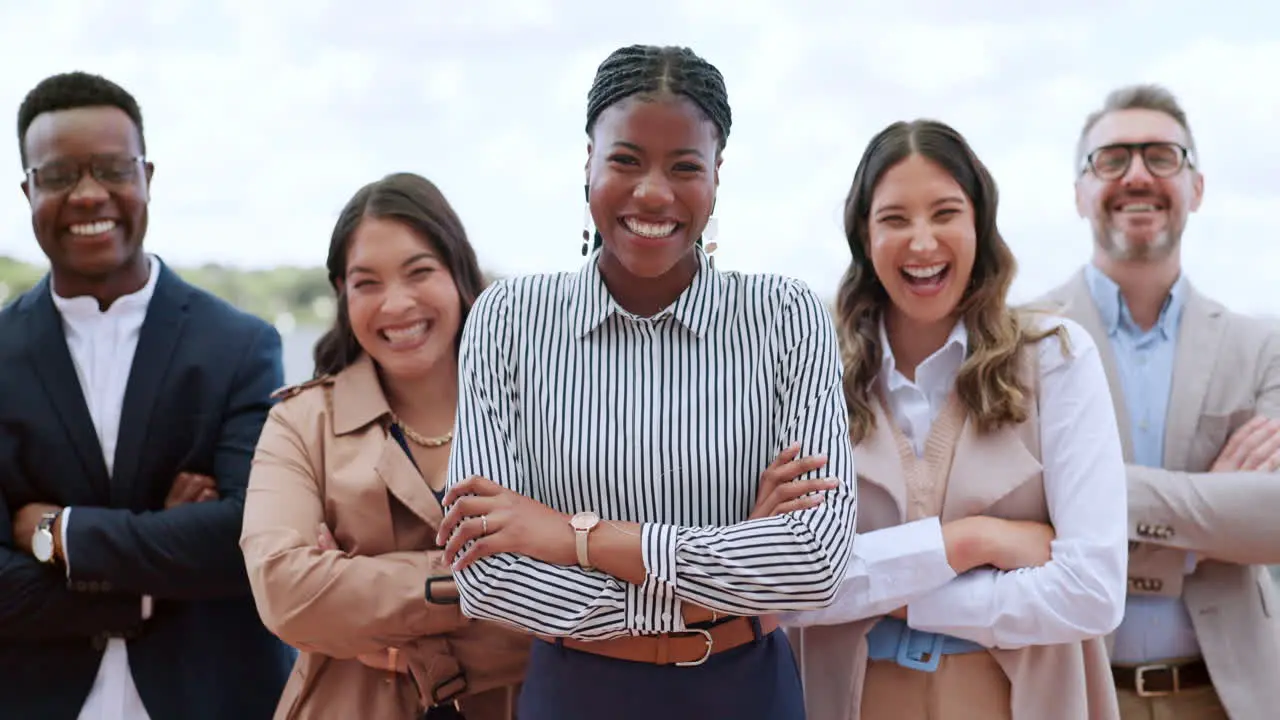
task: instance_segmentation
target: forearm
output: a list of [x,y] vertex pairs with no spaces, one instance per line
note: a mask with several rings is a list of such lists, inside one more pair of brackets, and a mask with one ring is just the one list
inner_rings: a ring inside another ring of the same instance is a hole
[[782,624],[794,627],[843,624],[888,613],[931,591],[941,587],[958,575],[948,559],[949,552],[955,555],[956,540],[947,538],[948,526],[942,526],[937,518],[927,518],[906,524],[855,535],[852,556],[834,602],[824,608],[795,613],[784,613],[780,618]]
[[285,550],[263,552],[261,538],[250,538],[245,542],[245,557],[255,601],[264,624],[285,642],[333,657],[352,657],[454,630],[465,622],[457,605],[428,603],[422,595],[428,576],[442,573],[438,553],[399,551],[376,556],[348,556],[343,552],[299,545]]
[[854,494],[840,489],[824,492],[824,502],[811,509],[719,527],[688,528],[654,524],[645,524],[642,541],[648,582],[656,582],[674,597],[726,614],[755,615],[815,609],[830,605],[844,576],[854,542]]
[[0,548],[0,641],[15,640],[38,640],[97,636],[103,633],[119,633],[138,627],[142,622],[140,596],[131,594],[77,592],[70,589],[61,568],[43,565],[29,557],[10,549]]
[[1220,561],[1242,564],[1280,564],[1280,522],[1275,521],[1275,508],[1280,507],[1280,473],[1252,472],[1215,473],[1186,473],[1129,465],[1127,469],[1129,505],[1129,536],[1131,540],[1177,548]]
[[84,583],[105,584],[118,591],[171,599],[212,599],[246,594],[248,588],[243,559],[237,544],[242,514],[242,498],[234,496],[214,501],[182,505],[171,509],[138,513],[132,510],[76,506],[65,528],[66,543],[64,551],[69,559],[70,579],[73,584]]
[[[646,630],[646,619],[637,619],[653,590],[649,583],[638,585],[621,580],[598,568],[589,571],[575,566],[553,564],[513,553],[499,553],[480,558],[456,572],[455,576],[462,612],[468,617],[510,625],[531,633],[587,639],[603,639],[631,634],[631,630]],[[669,599],[665,607],[673,607]]]
[[908,604],[908,624],[916,630],[944,633],[970,640],[988,647],[1007,648],[1066,643],[1108,634],[1121,622],[1126,588],[1127,548],[1122,545],[1053,541],[1053,557],[1046,565],[1007,572],[985,567],[973,570]]

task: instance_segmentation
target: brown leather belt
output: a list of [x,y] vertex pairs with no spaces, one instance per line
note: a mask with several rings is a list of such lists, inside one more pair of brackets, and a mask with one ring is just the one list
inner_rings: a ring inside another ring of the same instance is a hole
[[778,628],[778,620],[772,616],[759,617],[760,635],[756,634],[752,618],[733,616],[719,619],[706,627],[695,627],[686,622],[687,630],[656,635],[629,636],[596,641],[538,636],[542,640],[571,649],[621,660],[659,665],[693,666],[700,665],[713,655],[748,644],[771,633]]
[[1123,690],[1131,690],[1143,697],[1166,695],[1212,684],[1207,666],[1203,660],[1196,660],[1187,663],[1173,664],[1148,664],[1132,667],[1112,666],[1112,672],[1116,687]]

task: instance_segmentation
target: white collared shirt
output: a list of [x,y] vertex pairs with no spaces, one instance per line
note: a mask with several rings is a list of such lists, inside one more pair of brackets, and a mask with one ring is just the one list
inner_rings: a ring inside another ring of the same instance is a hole
[[[159,274],[158,260],[149,255],[149,277],[145,286],[137,292],[119,298],[105,311],[100,310],[97,299],[86,296],[67,298],[60,297],[51,283],[52,299],[61,316],[67,344],[87,407],[103,453],[108,475],[112,473],[124,396],[140,333]],[[113,637],[108,642],[94,683],[79,715],[80,720],[149,720],[131,675],[125,640]],[[69,578],[74,549],[67,546],[67,528],[72,520],[73,507],[63,509],[61,521],[63,554]],[[152,598],[144,595],[140,612],[143,620],[150,616]]]
[[[907,605],[909,626],[917,630],[945,633],[987,646],[1005,648],[1071,642],[1108,633],[1120,622],[1127,585],[1127,515],[1125,467],[1109,389],[1096,344],[1081,326],[1064,318],[1051,319],[1068,330],[1072,354],[1065,358],[1054,336],[1040,343],[1040,418],[1045,490],[1057,537],[1052,544],[1052,560],[1043,567],[1006,572],[983,566],[958,577],[947,562],[939,518],[933,517],[858,535],[844,584],[835,603],[822,610],[784,615],[783,623],[795,626],[837,624],[881,615]],[[900,374],[881,328],[885,356],[878,382],[883,383],[891,413],[918,453],[944,403],[967,353],[967,331],[958,323],[943,346],[918,366],[914,383]]]

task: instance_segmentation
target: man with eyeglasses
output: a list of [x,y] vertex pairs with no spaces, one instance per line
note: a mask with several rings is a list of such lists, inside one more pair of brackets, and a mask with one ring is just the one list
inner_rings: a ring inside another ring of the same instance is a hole
[[106,78],[79,72],[47,77],[28,94],[18,110],[18,139],[34,233],[51,266],[47,277],[0,312],[0,717],[126,720],[171,718],[252,720],[271,717],[288,675],[293,655],[259,621],[237,542],[251,457],[275,388],[283,384],[280,336],[274,328],[187,284],[143,247],[154,166],[146,158],[141,114],[133,96]]
[[1273,325],[1235,313],[1196,291],[1182,270],[1180,250],[1187,218],[1200,207],[1204,184],[1186,115],[1170,92],[1160,86],[1142,85],[1116,89],[1086,121],[1077,146],[1076,204],[1094,232],[1093,262],[1045,298],[1089,330],[1103,352],[1128,464],[1130,523],[1129,594],[1124,621],[1107,641],[1123,718],[1271,718],[1280,706],[1280,603],[1264,564],[1280,563],[1280,397],[1280,333]]

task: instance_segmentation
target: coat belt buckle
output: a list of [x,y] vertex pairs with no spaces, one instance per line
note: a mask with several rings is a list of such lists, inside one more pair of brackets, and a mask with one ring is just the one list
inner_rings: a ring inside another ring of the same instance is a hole
[[709,630],[703,629],[691,628],[683,631],[679,631],[671,633],[673,635],[678,634],[700,634],[703,638],[705,642],[705,647],[703,655],[698,659],[691,661],[672,663],[676,666],[683,667],[688,667],[697,666],[705,663],[712,653],[714,643],[714,639]]
[[[1180,678],[1178,666],[1169,664],[1149,664],[1135,667],[1135,693],[1141,697],[1159,697],[1174,694],[1180,691]],[[1146,672],[1159,670],[1169,670],[1172,680],[1172,689],[1155,691],[1146,689]]]
[[[469,689],[465,671],[460,669],[457,673],[433,685],[430,695],[434,705],[439,705],[449,703],[464,694]],[[446,693],[446,688],[455,684],[459,685]]]
[[[946,639],[945,635],[934,633],[921,633],[908,628],[904,628],[899,639],[896,661],[900,666],[924,672],[935,672],[939,665]],[[927,648],[919,648],[923,643],[912,642],[914,638],[923,638],[929,637]]]

